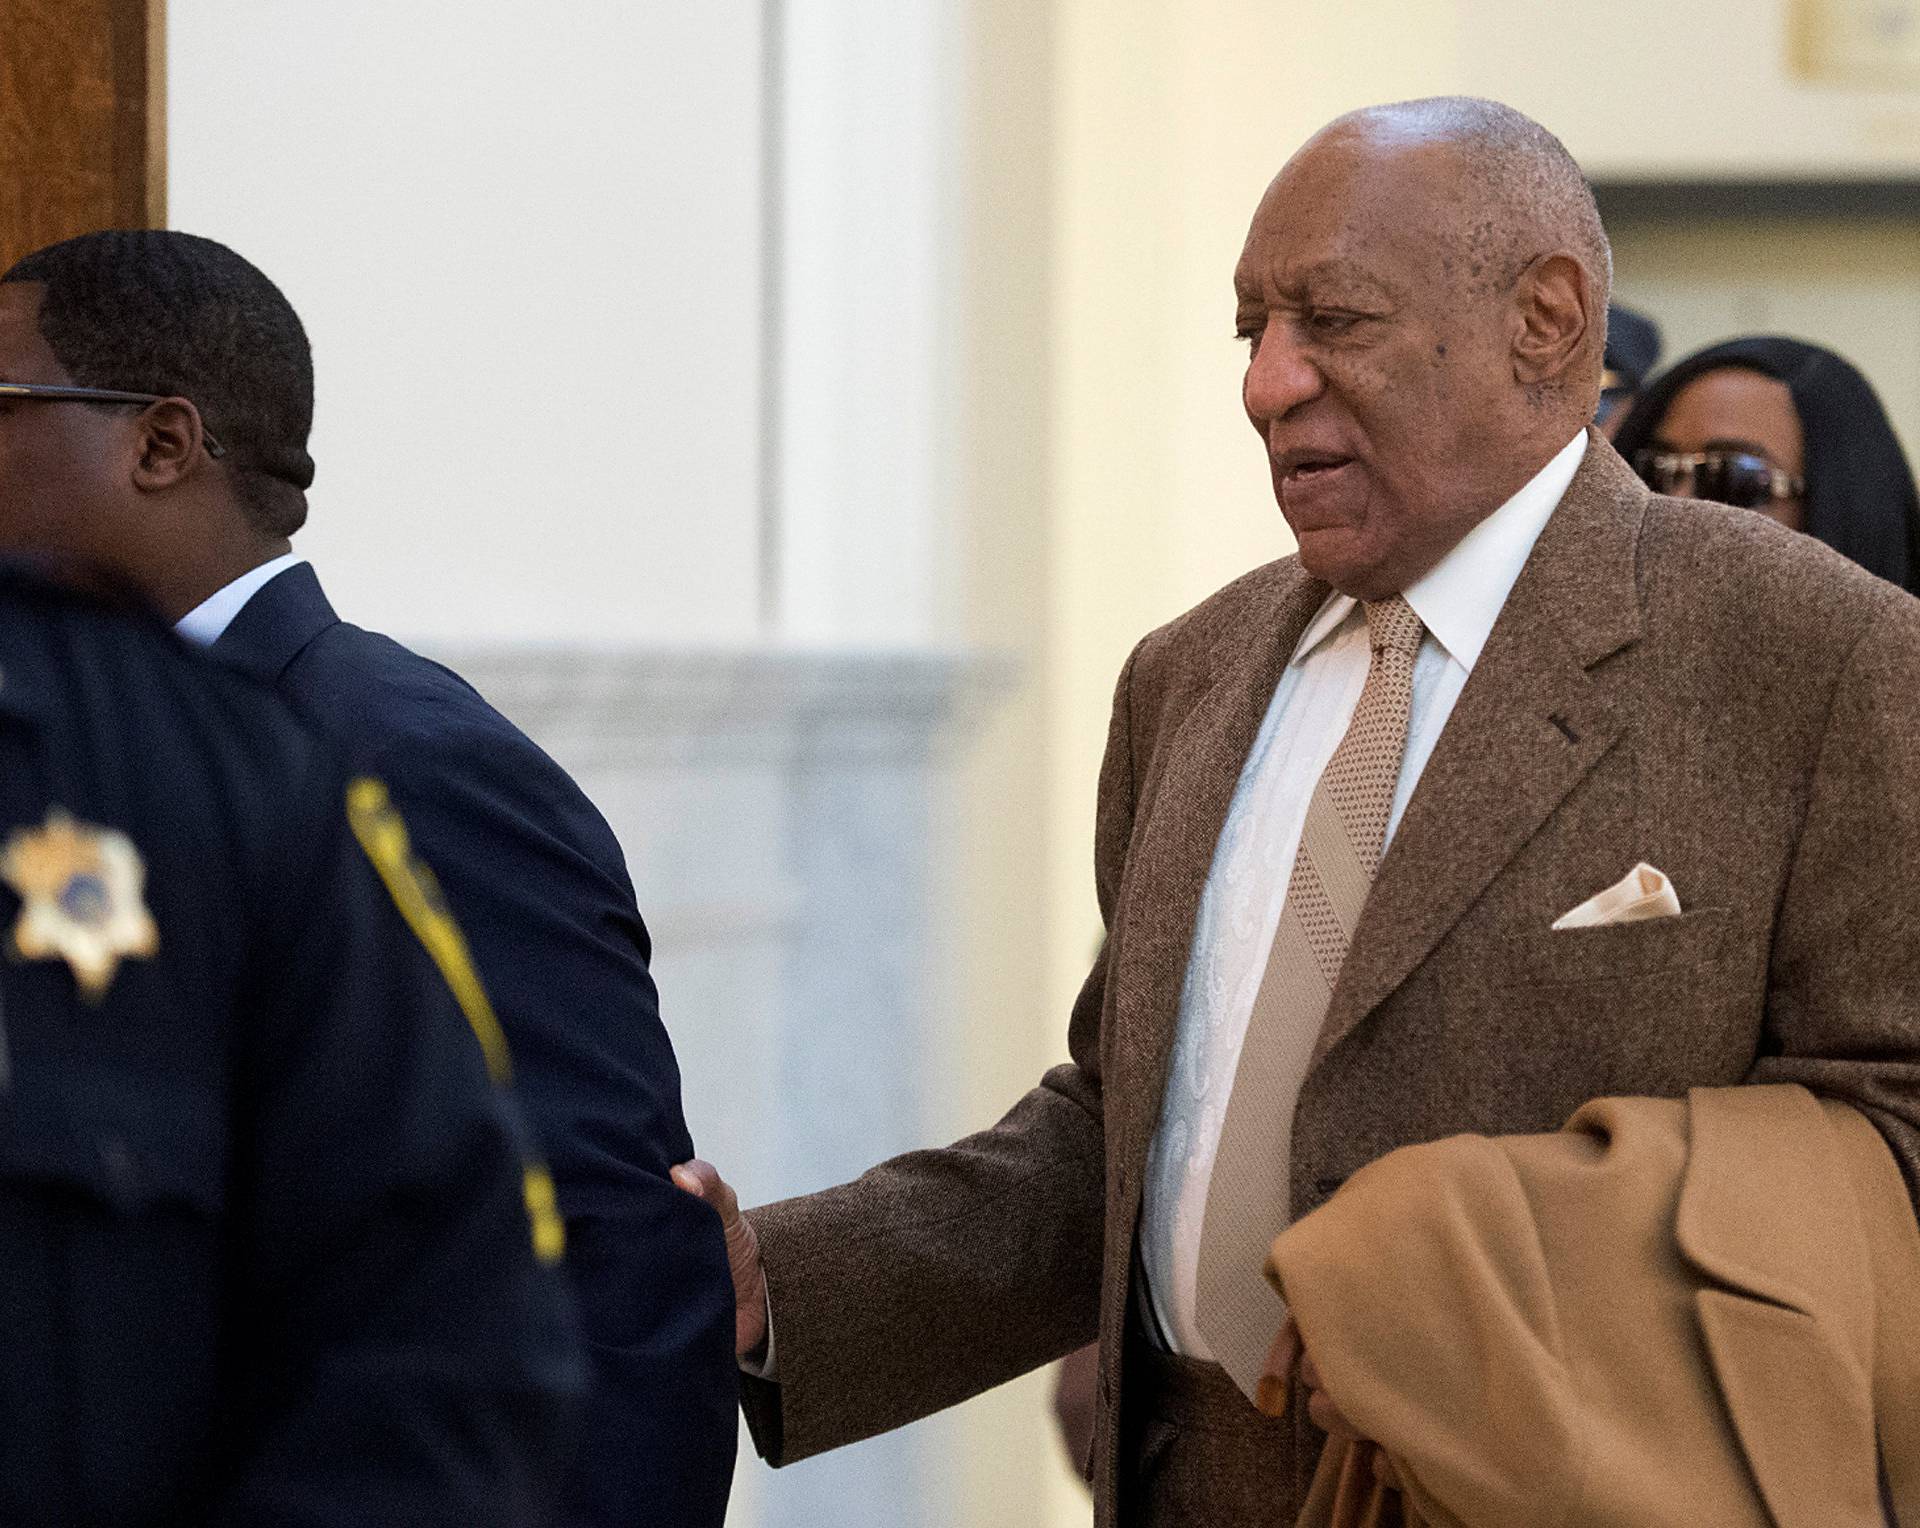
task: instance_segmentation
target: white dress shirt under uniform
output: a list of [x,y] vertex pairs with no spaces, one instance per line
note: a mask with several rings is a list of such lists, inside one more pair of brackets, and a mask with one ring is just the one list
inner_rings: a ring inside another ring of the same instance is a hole
[[[1165,1094],[1148,1161],[1138,1236],[1152,1316],[1176,1353],[1201,1360],[1213,1357],[1195,1322],[1197,1265],[1209,1183],[1240,1051],[1282,908],[1312,791],[1349,723],[1367,676],[1370,654],[1363,613],[1352,598],[1335,593],[1308,626],[1278,684],[1236,788],[1198,909]],[[1408,738],[1387,830],[1390,843],[1418,780],[1524,563],[1584,457],[1588,439],[1583,431],[1514,496],[1472,530],[1435,567],[1403,592],[1427,629],[1416,661]]]
[[289,552],[257,566],[225,586],[180,619],[175,626],[177,634],[200,646],[210,646],[217,641],[257,591],[283,571],[304,561],[298,553]]

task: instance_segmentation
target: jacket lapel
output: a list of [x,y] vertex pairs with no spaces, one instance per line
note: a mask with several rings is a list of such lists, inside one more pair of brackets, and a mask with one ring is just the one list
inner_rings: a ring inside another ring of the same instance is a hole
[[1709,1360],[1742,1451],[1778,1528],[1876,1521],[1876,1442],[1869,1375],[1874,1364],[1874,1298],[1862,1225],[1837,1138],[1819,1102],[1801,1087],[1776,1085],[1693,1090],[1689,1097],[1689,1150],[1673,1228],[1679,1252],[1713,1284],[1695,1294],[1696,1313]]
[[1313,1057],[1314,1066],[1412,974],[1578,782],[1610,750],[1621,728],[1603,679],[1589,671],[1638,637],[1641,615],[1635,572],[1637,542],[1649,493],[1613,451],[1595,435],[1577,474],[1537,542],[1439,739],[1374,883],[1343,967]]
[[327,599],[310,564],[302,562],[285,570],[255,592],[210,649],[215,658],[268,684],[276,684],[294,659],[323,631],[340,621]]
[[1142,1156],[1159,1110],[1199,904],[1232,798],[1285,666],[1330,590],[1290,561],[1283,563],[1264,619],[1257,618],[1211,650],[1212,681],[1175,730],[1128,873],[1121,916],[1126,924],[1114,974],[1116,1058],[1139,1084],[1119,1091],[1128,1101],[1126,1150]]

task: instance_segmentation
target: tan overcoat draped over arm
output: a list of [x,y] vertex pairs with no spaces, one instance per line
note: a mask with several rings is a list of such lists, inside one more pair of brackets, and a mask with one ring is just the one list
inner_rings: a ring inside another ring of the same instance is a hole
[[1268,1272],[1284,1289],[1331,1400],[1390,1457],[1402,1490],[1383,1487],[1366,1446],[1335,1442],[1324,1454],[1300,1528],[1881,1528],[1876,1433],[1902,1523],[1920,1526],[1920,1228],[1886,1143],[1858,1112],[1791,1085],[1694,1090],[1687,1100],[1609,1099],[1585,1105],[1558,1135],[1464,1136],[1400,1150],[1360,1171],[1329,1203],[1275,1240]]

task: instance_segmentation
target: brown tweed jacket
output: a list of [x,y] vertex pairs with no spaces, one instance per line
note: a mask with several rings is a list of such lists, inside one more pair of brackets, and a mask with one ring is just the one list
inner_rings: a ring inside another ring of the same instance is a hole
[[[1885,1132],[1910,1183],[1920,1182],[1920,601],[1752,513],[1653,496],[1597,436],[1508,599],[1387,852],[1343,969],[1293,1124],[1292,1197],[1297,1218],[1324,1202],[1352,1171],[1401,1146],[1466,1132],[1500,1135],[1553,1131],[1587,1099],[1790,1080],[1857,1105]],[[778,1336],[780,1385],[744,1382],[746,1413],[762,1454],[784,1463],[903,1424],[1031,1369],[1099,1334],[1103,1352],[1094,1458],[1097,1523],[1115,1524],[1125,1323],[1144,1162],[1159,1111],[1197,905],[1235,784],[1285,662],[1329,591],[1288,558],[1252,572],[1138,644],[1120,678],[1101,781],[1095,882],[1110,934],[1070,1018],[1070,1064],[1054,1069],[994,1127],[948,1148],[895,1158],[848,1185],[754,1211]],[[1554,933],[1550,922],[1645,859],[1670,875],[1686,910],[1673,919]],[[1293,1520],[1322,1442],[1303,1420],[1295,1429],[1296,1500],[1275,1504],[1274,1521]]]

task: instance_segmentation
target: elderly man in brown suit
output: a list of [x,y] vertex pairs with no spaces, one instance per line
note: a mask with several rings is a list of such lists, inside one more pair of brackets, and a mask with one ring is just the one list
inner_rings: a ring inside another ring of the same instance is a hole
[[1247,1401],[1285,1311],[1260,1272],[1271,1237],[1333,1195],[1350,1173],[1401,1146],[1464,1132],[1511,1135],[1555,1130],[1588,1099],[1789,1080],[1856,1106],[1885,1134],[1910,1183],[1920,1171],[1920,602],[1754,514],[1652,495],[1586,425],[1599,391],[1611,259],[1590,191],[1558,140],[1510,108],[1453,98],[1370,109],[1336,121],[1295,154],[1264,194],[1235,277],[1240,329],[1251,345],[1243,396],[1299,553],[1252,572],[1138,644],[1120,676],[1101,783],[1095,881],[1110,934],[1070,1019],[1070,1055],[988,1132],[883,1164],[849,1185],[740,1214],[710,1167],[679,1170],[730,1228],[749,1424],[764,1455],[782,1464],[898,1426],[1045,1363],[1098,1334],[1102,1356],[1092,1476],[1098,1524],[1290,1524],[1324,1441],[1299,1404],[1273,1422]]

